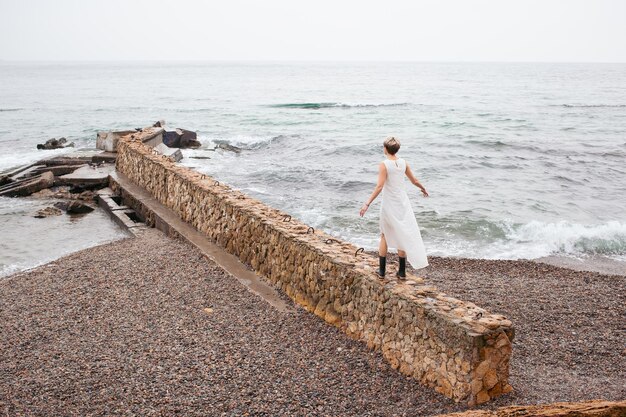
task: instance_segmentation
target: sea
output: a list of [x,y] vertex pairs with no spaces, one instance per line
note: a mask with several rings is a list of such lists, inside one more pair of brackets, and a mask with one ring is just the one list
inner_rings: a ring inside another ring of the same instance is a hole
[[[0,62],[0,171],[53,155],[93,153],[97,131],[143,127],[163,119],[168,127],[195,130],[203,146],[196,150],[183,150],[183,164],[226,183],[317,228],[367,249],[377,248],[379,202],[374,203],[363,219],[358,212],[375,186],[378,164],[384,159],[382,141],[391,134],[401,141],[399,156],[404,158],[431,195],[426,199],[407,181],[407,188],[429,255],[492,259],[538,259],[546,257],[599,258],[626,263],[626,64],[547,63],[217,62],[114,62],[64,63]],[[40,200],[0,198],[0,276],[21,270],[81,248],[123,237],[123,233],[98,214],[71,221],[32,219],[32,213],[43,204]],[[35,145],[62,136],[76,144],[71,150],[39,151]],[[220,143],[238,147],[239,153],[217,147]]]

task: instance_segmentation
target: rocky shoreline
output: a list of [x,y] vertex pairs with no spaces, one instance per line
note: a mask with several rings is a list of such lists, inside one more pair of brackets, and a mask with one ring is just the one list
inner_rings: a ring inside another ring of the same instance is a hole
[[[289,313],[278,312],[187,245],[149,229],[145,235],[82,251],[41,267],[0,280],[0,388],[0,413],[11,415],[124,414],[251,415],[434,415],[462,410],[466,408],[399,374],[378,354],[294,305]],[[578,272],[532,262],[467,260],[431,258],[431,266],[420,275],[446,292],[512,318],[517,327],[510,380],[516,390],[479,408],[490,409],[505,405],[596,399],[617,400],[626,398],[622,325],[626,306],[624,277]]]

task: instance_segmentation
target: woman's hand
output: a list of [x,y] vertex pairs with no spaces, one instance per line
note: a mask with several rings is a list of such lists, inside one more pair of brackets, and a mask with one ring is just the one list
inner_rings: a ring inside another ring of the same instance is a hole
[[369,205],[368,204],[364,204],[360,210],[359,214],[361,218],[362,217],[363,217],[369,207]]
[[424,197],[428,197],[429,195],[425,188],[422,188],[421,190],[422,194]]

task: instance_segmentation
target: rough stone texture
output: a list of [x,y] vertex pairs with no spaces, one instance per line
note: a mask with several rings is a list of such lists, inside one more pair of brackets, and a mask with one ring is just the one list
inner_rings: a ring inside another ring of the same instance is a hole
[[183,219],[274,283],[296,302],[326,321],[341,328],[349,335],[380,351],[393,367],[454,400],[476,405],[512,390],[508,382],[511,344],[514,334],[511,322],[501,315],[491,314],[476,305],[449,297],[430,286],[419,284],[420,280],[412,276],[407,283],[381,282],[375,272],[376,260],[367,254],[355,254],[357,247],[320,232],[307,233],[309,228],[284,213],[217,182],[211,178],[175,164],[170,159],[145,146],[145,137],[155,137],[151,128],[122,138],[118,145],[117,170],[148,191],[160,202],[174,211]]
[[626,415],[626,401],[614,402],[599,400],[576,403],[556,403],[544,405],[516,406],[504,407],[489,411],[485,410],[472,410],[463,412],[441,415],[437,417],[532,417],[582,417],[586,416],[591,417],[622,417]]

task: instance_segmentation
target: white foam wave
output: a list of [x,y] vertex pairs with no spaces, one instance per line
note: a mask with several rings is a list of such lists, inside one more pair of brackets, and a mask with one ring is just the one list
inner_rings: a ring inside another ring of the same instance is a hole
[[13,152],[0,154],[0,172],[8,170],[23,165],[30,164],[42,159],[46,159],[58,156],[72,152],[76,152],[76,149],[72,148],[66,148],[68,149],[44,150],[46,151],[38,150],[33,150],[18,152]]
[[[550,223],[538,221],[531,221],[525,224],[515,224],[511,222],[500,222],[499,226],[504,233],[504,237],[489,241],[485,239],[475,240],[468,240],[459,236],[433,237],[427,244],[432,252],[437,255],[492,259],[535,259],[553,255],[561,255],[577,257],[585,257],[591,255],[601,255],[617,260],[626,260],[626,223],[618,221],[610,221],[602,224],[592,225],[584,225],[563,221]],[[430,235],[437,235],[436,230]]]
[[[626,222],[612,221],[596,225],[583,225],[564,221],[552,223],[532,221],[525,224],[515,224],[511,222],[498,222],[499,226],[504,233],[504,237],[491,239],[487,236],[477,240],[434,229],[432,224],[423,230],[423,234],[428,254],[440,256],[491,259],[536,259],[554,255],[561,255],[582,258],[595,255],[599,255],[618,261],[626,261]],[[378,238],[376,234],[365,234],[350,230],[342,229],[339,236],[368,249],[376,249]]]
[[533,258],[553,254],[587,254],[620,255],[626,253],[626,224],[618,221],[611,221],[603,224],[593,225],[584,225],[562,221],[555,223],[547,223],[536,221],[532,221],[518,227],[510,227],[506,237],[513,243],[521,247],[527,247],[537,253]]

